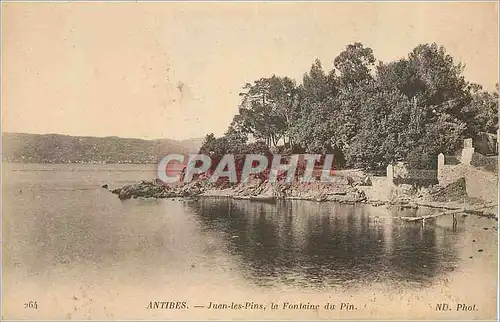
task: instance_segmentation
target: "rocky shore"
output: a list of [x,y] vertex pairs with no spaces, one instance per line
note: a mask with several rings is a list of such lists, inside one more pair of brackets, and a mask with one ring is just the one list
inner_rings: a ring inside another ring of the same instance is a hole
[[232,185],[228,183],[220,185],[216,185],[206,180],[200,179],[186,184],[181,184],[169,186],[157,181],[143,181],[112,190],[111,192],[118,195],[121,200],[136,198],[179,198],[216,197],[224,197],[238,199],[246,199],[258,201],[274,201],[280,199],[291,199],[321,201],[333,201],[345,203],[351,203],[362,202],[367,200],[363,191],[358,189],[350,183],[347,179],[343,182],[335,183],[303,183],[295,182],[291,183],[283,182],[271,182],[255,179],[242,183]]
[[[391,188],[390,197],[384,200],[368,198],[370,190],[380,189],[373,186],[369,178],[340,177],[334,182],[320,182],[302,183],[297,181],[289,183],[284,181],[272,182],[254,177],[244,182],[236,184],[225,183],[212,183],[207,178],[201,177],[189,183],[180,183],[172,185],[167,185],[158,180],[148,181],[143,181],[111,190],[119,199],[124,200],[135,198],[184,198],[195,199],[203,197],[240,199],[263,202],[275,202],[279,200],[304,200],[320,202],[335,202],[348,204],[363,203],[369,203],[375,206],[397,207],[401,209],[416,209],[422,207],[439,208],[445,210],[468,208],[483,204],[487,202],[468,197],[465,187],[465,180],[459,180],[445,187],[436,186],[417,189],[409,185],[400,185]],[[476,214],[491,217],[497,217],[497,208],[496,204]],[[107,184],[102,187],[108,189]]]

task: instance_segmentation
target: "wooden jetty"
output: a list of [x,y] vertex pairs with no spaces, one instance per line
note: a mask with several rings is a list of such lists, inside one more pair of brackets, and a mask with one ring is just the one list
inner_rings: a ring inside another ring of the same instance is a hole
[[455,209],[442,212],[434,214],[416,217],[395,217],[395,218],[406,221],[411,222],[415,222],[420,221],[425,222],[426,219],[429,219],[443,216],[448,215],[453,215],[455,220],[455,215],[461,213],[478,213],[479,211],[497,206],[497,204],[493,203],[489,203],[491,204],[485,204],[475,207]]

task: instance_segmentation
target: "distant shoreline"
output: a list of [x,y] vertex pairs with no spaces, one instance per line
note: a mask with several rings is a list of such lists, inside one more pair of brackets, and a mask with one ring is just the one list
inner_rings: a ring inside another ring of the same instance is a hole
[[41,165],[68,165],[72,164],[77,165],[157,165],[157,163],[115,163],[87,162],[70,162],[66,163],[48,162],[17,162],[2,160],[3,165],[4,164],[14,164]]
[[159,139],[151,140],[129,138],[111,137],[74,136],[55,134],[46,134],[8,133],[3,132],[2,137],[2,161],[12,163],[70,164],[156,164],[166,155],[172,153],[187,155],[193,153],[197,153],[202,144],[203,138],[196,138],[185,140]]

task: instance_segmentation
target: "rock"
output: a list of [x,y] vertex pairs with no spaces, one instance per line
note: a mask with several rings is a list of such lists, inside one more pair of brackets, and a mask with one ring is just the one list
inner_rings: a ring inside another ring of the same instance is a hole
[[142,181],[136,184],[128,185],[112,191],[115,194],[122,200],[139,197],[144,198],[193,198],[202,195],[227,196],[236,199],[250,199],[256,201],[275,201],[278,199],[291,199],[344,202],[353,203],[366,201],[366,197],[363,191],[349,185],[349,178],[345,177],[341,177],[345,184],[320,183],[278,182],[268,182],[257,179],[235,185],[233,184],[214,184],[206,180],[199,180],[174,186],[169,186],[157,181]]
[[140,183],[131,185],[127,185],[121,188],[113,190],[112,193],[117,194],[121,200],[140,197],[147,198],[160,198],[175,197],[181,195],[179,191],[173,189],[157,181],[141,181]]
[[448,185],[442,189],[434,193],[430,197],[431,201],[436,201],[445,202],[462,200],[467,197],[466,184],[465,178],[463,177]]
[[276,202],[276,197],[274,196],[262,195],[258,195],[256,196],[250,196],[250,200],[252,201],[265,202],[269,202],[273,203]]
[[113,194],[119,194],[121,190],[121,188],[118,188],[111,191]]
[[317,202],[322,202],[327,201],[327,197],[325,196],[320,196],[315,199]]
[[412,195],[416,193],[416,190],[414,186],[409,184],[401,184],[399,187],[400,193],[404,195]]
[[362,186],[372,186],[372,183],[370,177],[366,176],[366,178],[365,176],[360,184]]
[[129,199],[133,196],[132,195],[128,190],[122,188],[119,192],[118,196],[120,200],[124,200]]
[[412,209],[417,209],[420,207],[415,203],[411,202],[407,205]]
[[350,186],[354,184],[354,181],[352,177],[346,176],[333,176],[335,177],[331,177],[330,180],[331,182],[337,185],[341,185]]
[[342,191],[338,190],[340,191],[333,191],[328,194],[330,195],[347,195],[347,192],[346,191]]
[[161,191],[163,192],[158,192],[153,195],[154,198],[166,198],[167,196],[167,195],[166,191]]
[[108,189],[108,184],[105,184],[101,186],[102,188],[107,189]]
[[240,195],[236,195],[232,197],[233,199],[240,200],[248,200],[252,197],[250,196],[244,196]]
[[366,201],[367,199],[367,197],[364,191],[360,190],[356,190],[355,194],[357,199],[356,198],[356,202],[362,201]]

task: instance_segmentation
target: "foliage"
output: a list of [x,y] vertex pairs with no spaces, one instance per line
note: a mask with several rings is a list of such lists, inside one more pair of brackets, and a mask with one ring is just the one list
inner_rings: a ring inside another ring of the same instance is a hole
[[241,125],[240,128],[247,133],[253,135],[256,139],[265,141],[269,145],[277,145],[279,140],[289,138],[289,131],[297,104],[297,89],[294,81],[287,77],[278,77],[274,75],[269,78],[262,78],[256,81],[252,84],[247,83],[244,87],[245,92],[241,93],[242,101],[239,111],[239,117],[236,121]]
[[[320,60],[315,60],[298,86],[292,78],[273,75],[245,85],[240,107],[226,133],[220,138],[209,135],[201,150],[218,154],[230,151],[253,153],[265,146],[269,149],[314,153],[334,153],[336,157],[335,166],[360,167],[377,170],[394,161],[407,161],[415,168],[432,168],[439,153],[451,154],[461,147],[462,140],[467,137],[475,138],[488,133],[496,134],[498,127],[498,92],[492,93],[483,90],[479,85],[467,82],[463,75],[465,66],[455,61],[445,48],[434,43],[417,45],[406,57],[390,62],[380,62],[375,66],[376,60],[372,49],[360,43],[354,43],[347,46],[333,61],[333,69],[326,73]],[[253,139],[260,142],[259,148],[246,142]],[[275,149],[281,142],[284,148]]]

